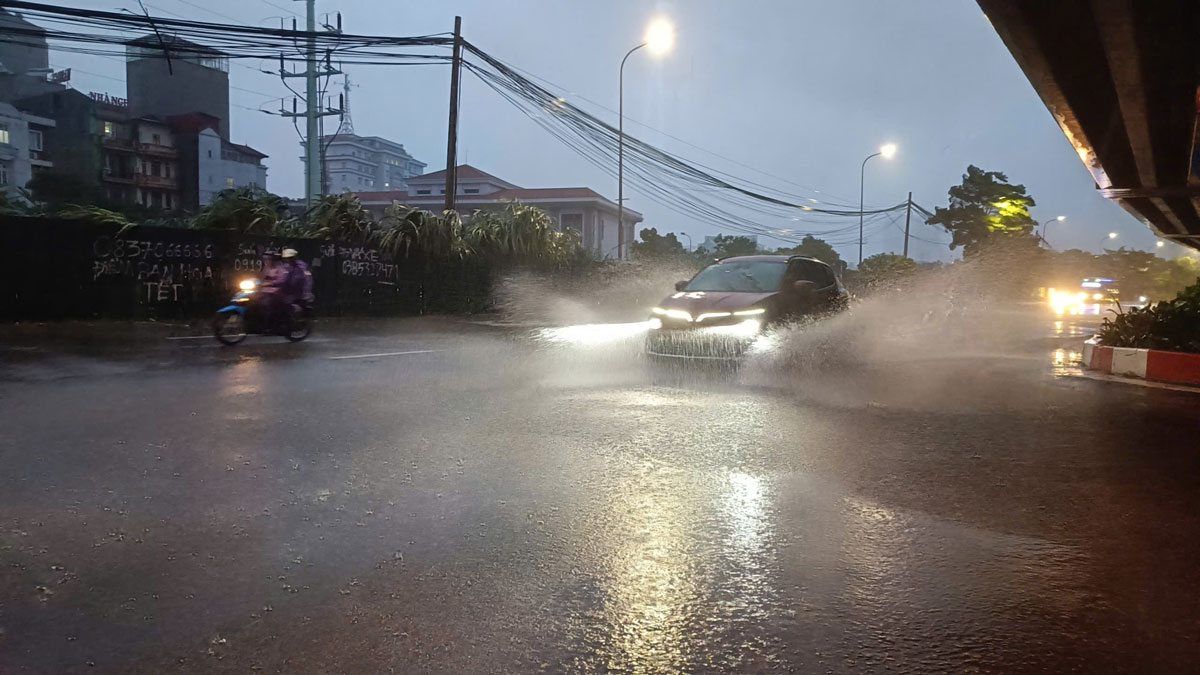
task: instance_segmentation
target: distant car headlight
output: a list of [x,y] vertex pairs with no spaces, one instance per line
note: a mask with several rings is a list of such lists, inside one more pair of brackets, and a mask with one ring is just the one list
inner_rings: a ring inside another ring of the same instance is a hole
[[1094,293],[1091,297],[1095,300],[1100,300],[1104,298],[1104,294],[1100,293]]
[[255,289],[257,285],[256,281],[251,279],[247,279],[239,282],[239,289],[245,291],[251,291]]
[[1148,299],[1147,296],[1142,295],[1144,296],[1139,296],[1139,299],[1138,299],[1140,303],[1146,303]]

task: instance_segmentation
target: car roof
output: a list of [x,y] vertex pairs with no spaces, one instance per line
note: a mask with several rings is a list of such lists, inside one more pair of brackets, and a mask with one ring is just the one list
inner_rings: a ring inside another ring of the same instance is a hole
[[717,263],[734,262],[774,262],[785,263],[794,260],[804,260],[820,264],[829,267],[826,263],[817,259],[805,256],[791,255],[750,255],[748,256],[737,256],[720,259]]

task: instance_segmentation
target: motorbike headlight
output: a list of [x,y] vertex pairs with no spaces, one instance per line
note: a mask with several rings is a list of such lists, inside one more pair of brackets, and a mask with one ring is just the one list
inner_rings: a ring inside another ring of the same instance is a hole
[[254,280],[250,279],[246,279],[239,283],[239,289],[245,291],[251,291],[255,289],[257,284]]

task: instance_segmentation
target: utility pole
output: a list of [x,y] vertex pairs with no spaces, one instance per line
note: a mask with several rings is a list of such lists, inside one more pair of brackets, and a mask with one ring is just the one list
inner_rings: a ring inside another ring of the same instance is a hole
[[319,94],[317,72],[315,0],[306,0],[306,30],[308,34],[306,41],[306,68],[305,72],[306,92],[306,200],[308,209],[312,209],[321,198],[322,188],[320,176],[320,162],[319,151],[320,137],[318,119]]
[[462,46],[461,29],[461,16],[455,16],[455,23],[449,108],[448,123],[448,138],[445,183],[445,211],[455,211],[456,175],[457,135],[459,96],[459,77],[461,62],[461,50]]
[[[304,55],[306,65],[304,73],[287,73],[282,53],[280,57],[280,77],[284,79],[295,77],[305,77],[304,113],[280,111],[281,117],[304,117],[306,121],[305,147],[305,199],[307,208],[312,209],[323,196],[324,188],[320,119],[328,115],[341,114],[341,110],[322,109],[318,81],[321,76],[329,76],[340,73],[327,63],[323,69],[319,69],[316,41],[316,15],[315,0],[304,0],[306,4],[306,31]],[[341,32],[341,18],[339,13],[337,28],[326,26],[332,32]]]
[[911,190],[908,194],[906,217],[905,234],[903,252],[904,257],[908,258],[909,252],[909,239],[911,215],[913,203],[912,202],[912,193]]

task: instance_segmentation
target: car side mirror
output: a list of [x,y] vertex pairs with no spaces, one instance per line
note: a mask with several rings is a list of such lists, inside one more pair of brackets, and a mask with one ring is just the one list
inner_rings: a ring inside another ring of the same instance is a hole
[[688,280],[681,280],[676,282],[674,286],[676,291],[682,291],[685,289],[689,282]]
[[808,280],[798,280],[792,283],[793,290],[799,298],[806,300],[811,299],[817,284]]

